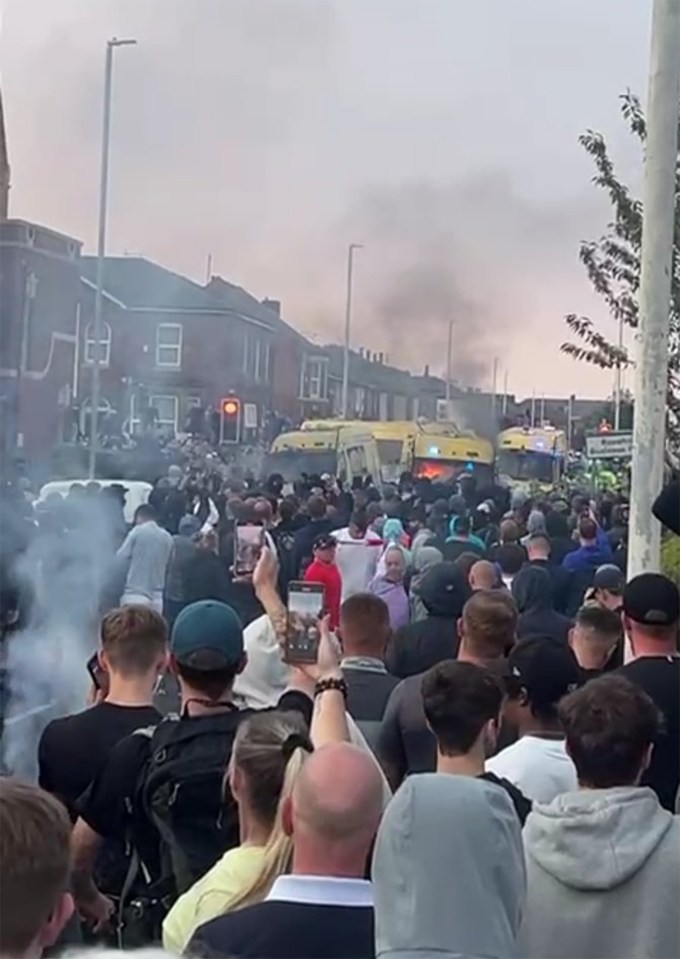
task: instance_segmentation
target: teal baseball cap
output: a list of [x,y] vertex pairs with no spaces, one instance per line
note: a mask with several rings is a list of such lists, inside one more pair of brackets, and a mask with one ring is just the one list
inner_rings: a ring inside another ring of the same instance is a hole
[[235,610],[227,604],[212,600],[204,600],[187,605],[177,617],[172,629],[170,644],[170,652],[178,662],[191,668],[213,670],[236,666],[244,654],[243,625]]

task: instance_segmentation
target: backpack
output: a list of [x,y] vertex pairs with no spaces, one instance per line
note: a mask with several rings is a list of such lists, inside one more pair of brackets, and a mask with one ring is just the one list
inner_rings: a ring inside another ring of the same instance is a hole
[[225,851],[239,844],[239,828],[237,807],[230,795],[225,799],[223,792],[224,777],[231,754],[235,733],[245,713],[235,707],[227,712],[188,719],[168,716],[156,727],[136,732],[149,737],[149,755],[137,791],[137,804],[144,817],[156,827],[160,838],[161,886],[171,879],[177,896],[187,890],[212,867]]

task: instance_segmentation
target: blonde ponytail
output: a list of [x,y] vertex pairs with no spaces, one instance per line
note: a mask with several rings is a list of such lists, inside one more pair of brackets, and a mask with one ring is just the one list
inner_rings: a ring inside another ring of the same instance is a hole
[[[279,787],[269,839],[265,846],[262,866],[253,880],[226,903],[223,912],[229,912],[263,901],[277,877],[289,871],[292,854],[292,841],[283,829],[283,809],[292,792],[303,765],[313,748],[307,731],[296,714],[269,712],[251,718],[239,727],[232,756],[232,763],[243,771],[249,788],[257,789],[275,785],[277,778]],[[256,812],[262,819],[268,798],[275,798],[264,795],[256,805]]]

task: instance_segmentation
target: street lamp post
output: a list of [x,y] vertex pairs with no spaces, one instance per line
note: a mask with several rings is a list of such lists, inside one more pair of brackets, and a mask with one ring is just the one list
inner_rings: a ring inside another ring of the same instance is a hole
[[454,320],[450,319],[448,326],[447,348],[446,363],[446,379],[445,388],[446,410],[446,421],[452,419],[451,414],[451,391],[452,369],[452,352],[453,342]]
[[678,104],[680,93],[680,2],[676,0],[654,0],[652,7],[652,29],[645,151],[638,341],[635,371],[633,443],[628,571],[629,578],[643,572],[659,570],[661,526],[652,515],[652,505],[663,483],[667,380],[668,376],[671,275],[674,222],[674,194],[676,187],[678,141]]
[[346,305],[345,320],[343,366],[342,395],[342,417],[347,419],[348,411],[349,376],[350,342],[352,298],[354,252],[363,248],[361,244],[351,243],[348,248],[347,275]]
[[99,206],[97,257],[93,339],[95,348],[92,360],[92,378],[90,424],[89,477],[94,479],[96,468],[96,458],[98,442],[98,416],[100,397],[100,352],[102,324],[102,301],[104,262],[105,257],[109,154],[113,60],[113,52],[116,47],[134,45],[138,42],[134,39],[119,39],[115,37],[107,41],[105,63],[103,114]]

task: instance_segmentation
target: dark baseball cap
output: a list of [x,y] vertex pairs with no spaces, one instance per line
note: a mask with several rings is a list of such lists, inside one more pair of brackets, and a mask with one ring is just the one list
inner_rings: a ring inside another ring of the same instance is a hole
[[171,634],[170,651],[179,663],[194,668],[207,668],[198,664],[202,658],[200,654],[210,652],[210,669],[219,669],[237,665],[244,654],[243,627],[240,619],[232,608],[226,604],[212,600],[204,600],[187,605],[176,618]]
[[593,587],[596,589],[603,589],[616,594],[622,594],[625,586],[625,576],[619,568],[613,564],[604,564],[597,568],[593,581]]
[[337,546],[337,541],[331,534],[322,534],[315,539],[313,543],[313,550],[324,550]]
[[633,621],[643,625],[654,626],[673,626],[680,618],[680,594],[676,585],[666,576],[656,573],[644,573],[633,578],[625,586],[623,593],[623,607],[625,615]]
[[561,698],[583,684],[583,676],[572,650],[565,642],[548,637],[530,637],[519,642],[512,648],[508,656],[506,674],[511,683],[525,688],[533,705],[545,710],[555,706]]

